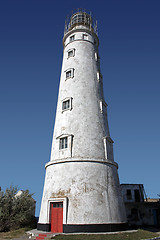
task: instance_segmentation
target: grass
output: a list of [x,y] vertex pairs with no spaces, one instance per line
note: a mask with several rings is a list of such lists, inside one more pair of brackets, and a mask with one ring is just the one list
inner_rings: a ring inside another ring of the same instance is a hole
[[17,238],[25,234],[26,232],[27,231],[31,229],[29,228],[19,228],[21,229],[14,230],[7,232],[0,232],[0,239],[8,239]]
[[[121,232],[114,234],[83,234],[65,235],[61,234],[54,237],[52,237],[52,239],[57,240],[137,240],[148,239],[153,238],[159,236],[157,233],[145,230],[140,229],[136,232]],[[0,240],[5,239],[9,239],[18,238],[22,236],[26,233],[26,231],[30,230],[30,228],[19,228],[21,229],[14,230],[7,232],[0,232]]]
[[138,240],[147,239],[151,238],[158,237],[158,235],[159,234],[148,231],[139,229],[137,232],[129,232],[123,233],[125,232],[121,232],[114,234],[86,234],[68,235],[58,235],[52,238],[52,239],[57,240]]

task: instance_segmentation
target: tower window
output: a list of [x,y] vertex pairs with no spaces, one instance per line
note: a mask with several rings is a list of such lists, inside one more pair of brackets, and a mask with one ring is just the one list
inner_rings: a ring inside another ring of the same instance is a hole
[[87,34],[83,34],[82,37],[83,40],[88,40],[88,35]]
[[75,49],[72,49],[68,50],[68,58],[76,56],[75,55]]
[[98,61],[98,56],[96,51],[95,54],[95,60]]
[[70,108],[70,99],[65,101],[62,103],[62,110],[65,110]]
[[100,82],[98,81],[102,80],[102,74],[99,72],[97,72],[97,81]]
[[101,113],[103,113],[107,107],[107,103],[102,100],[100,100],[100,109]]
[[70,42],[74,41],[75,39],[75,35],[72,35],[70,38]]
[[113,160],[114,159],[113,154],[113,140],[109,137],[104,137],[103,139],[104,143],[105,157],[106,159]]
[[99,61],[100,58],[97,52],[95,52],[95,60],[98,61]]
[[62,112],[67,110],[71,110],[72,108],[72,98],[66,98],[62,100]]
[[97,81],[101,80],[100,79],[100,74],[101,73],[97,72]]
[[60,138],[59,147],[59,149],[64,149],[68,148],[68,137],[63,137],[65,138]]
[[66,71],[66,79],[71,78],[75,77],[74,76],[74,69],[70,69]]
[[72,70],[70,70],[66,72],[66,78],[70,78],[72,76],[71,71]]

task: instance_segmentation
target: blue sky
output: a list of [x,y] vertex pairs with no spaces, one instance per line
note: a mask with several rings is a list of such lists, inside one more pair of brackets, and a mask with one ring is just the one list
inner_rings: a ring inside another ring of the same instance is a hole
[[70,0],[66,1],[42,0],[0,0],[0,7],[0,160],[1,164],[0,171],[0,185],[3,191],[12,184],[17,186],[21,189],[29,189],[37,202],[36,216],[39,215],[45,172],[45,164],[49,162],[58,91],[63,51],[62,42],[65,18],[73,10],[77,8],[84,8],[93,14],[98,21],[98,31],[100,43],[99,50],[101,61],[101,71],[103,76],[105,99],[108,104],[108,114],[111,136],[115,142],[114,147],[115,160],[119,165],[120,183],[143,183],[148,197],[157,197],[160,192],[160,160],[159,156],[160,142],[160,13],[160,0],[120,0],[76,1]]

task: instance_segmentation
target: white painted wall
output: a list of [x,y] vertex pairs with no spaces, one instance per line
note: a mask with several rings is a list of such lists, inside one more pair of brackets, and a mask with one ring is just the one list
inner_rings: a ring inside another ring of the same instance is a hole
[[41,213],[40,217],[41,223],[49,223],[48,214],[46,210],[47,209],[48,199],[50,200],[53,198],[68,198],[68,203],[67,224],[83,224],[116,223],[125,222],[125,212],[121,205],[122,199],[121,195],[121,191],[119,191],[119,183],[116,166],[109,164],[103,164],[103,163],[84,161],[86,162],[75,161],[75,158],[73,162],[59,163],[48,166],[46,170],[46,176],[43,196]]
[[[103,95],[103,84],[100,72],[99,61],[97,61],[98,47],[98,37],[86,27],[82,26],[77,26],[67,33],[64,37],[64,50],[57,109],[53,137],[50,162],[46,166],[46,173],[39,223],[50,223],[49,214],[47,211],[50,199],[62,198],[67,199],[66,210],[67,218],[67,224],[91,224],[114,223],[119,223],[126,222],[125,211],[120,189],[117,169],[118,167],[113,158],[113,142],[110,137],[107,116],[107,107]],[[64,150],[59,150],[59,138],[62,136],[69,136],[69,147]],[[72,98],[72,108],[62,112],[62,100],[68,98]],[[74,76],[66,80],[66,69],[74,69]],[[75,56],[68,58],[68,49],[75,49]],[[75,34],[75,40],[69,43],[69,37]],[[88,35],[87,40],[81,39],[84,33]]]

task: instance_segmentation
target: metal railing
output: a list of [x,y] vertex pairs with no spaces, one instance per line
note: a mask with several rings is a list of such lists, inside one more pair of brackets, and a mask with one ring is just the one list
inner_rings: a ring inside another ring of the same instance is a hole
[[83,25],[87,27],[97,35],[98,35],[97,26],[97,20],[96,20],[91,16],[91,12],[89,15],[85,10],[81,9],[76,9],[78,10],[72,11],[72,13],[68,16],[66,17],[65,24],[64,34],[65,34],[69,31],[74,27],[78,25]]

